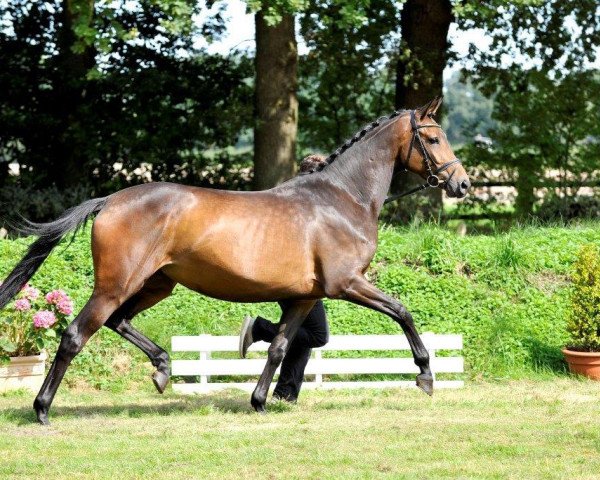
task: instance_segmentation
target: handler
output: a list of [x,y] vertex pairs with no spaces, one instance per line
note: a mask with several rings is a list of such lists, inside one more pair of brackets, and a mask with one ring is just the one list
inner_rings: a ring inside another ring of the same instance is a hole
[[[326,314],[322,301],[318,300],[300,327],[283,360],[278,381],[273,394],[274,397],[291,402],[296,402],[303,382],[304,372],[311,353],[311,348],[324,346],[328,342],[329,332]],[[264,341],[270,343],[279,331],[279,325],[259,316],[255,319],[248,316],[244,319],[240,335],[240,345],[239,352],[241,357],[245,358],[249,346],[256,341]],[[321,169],[324,165],[325,157],[317,155],[309,155],[301,162],[299,175],[311,173]],[[279,302],[282,307],[286,302]]]

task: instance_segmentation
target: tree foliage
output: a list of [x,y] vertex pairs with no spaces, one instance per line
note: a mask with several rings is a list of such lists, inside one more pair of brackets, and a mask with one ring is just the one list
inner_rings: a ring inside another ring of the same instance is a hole
[[561,0],[520,0],[512,2],[501,0],[487,0],[480,2],[463,2],[456,4],[454,8],[459,28],[464,29],[479,28],[484,30],[490,40],[489,46],[471,44],[468,58],[473,62],[473,70],[479,80],[486,77],[495,84],[500,80],[509,81],[511,70],[506,68],[516,64],[535,65],[540,71],[551,72],[558,76],[573,70],[582,70],[597,57],[598,51],[596,47],[600,42],[600,4],[595,0],[581,0],[574,2],[565,2]]
[[444,90],[444,105],[446,114],[442,120],[442,125],[447,135],[449,142],[456,147],[465,143],[472,142],[474,137],[478,135],[488,136],[490,131],[496,124],[491,116],[494,103],[493,99],[487,98],[467,79],[462,78],[462,73],[457,71],[446,82]]
[[395,49],[396,40],[394,35],[399,21],[397,6],[394,2],[375,0],[368,2],[337,2],[312,0],[301,18],[301,32],[309,51],[300,61],[300,103],[301,145],[305,148],[316,148],[328,151],[335,148],[362,125],[393,110],[393,71],[390,67],[392,63],[387,56]]
[[[7,163],[15,161],[21,166],[20,185],[38,191],[60,192],[77,184],[86,184],[95,193],[103,193],[141,180],[130,173],[150,164],[153,179],[171,179],[203,185],[228,180],[227,168],[234,161],[223,147],[232,146],[252,124],[252,62],[246,57],[211,55],[193,46],[198,36],[217,41],[226,29],[223,9],[227,2],[184,0],[140,0],[107,2],[87,0],[7,0],[0,3],[0,161],[0,202],[10,200],[14,178],[8,176]],[[452,79],[447,86],[447,130],[454,143],[469,143],[474,133],[489,133],[495,142],[492,149],[465,147],[466,161],[489,168],[502,166],[519,181],[523,212],[533,209],[533,189],[544,181],[546,171],[557,171],[565,183],[560,195],[575,195],[565,181],[597,170],[599,76],[591,69],[600,45],[600,4],[594,0],[571,2],[534,0],[469,2],[452,2],[454,21],[460,30],[481,28],[488,40],[472,47],[463,62],[469,78],[462,82]],[[365,123],[394,109],[395,63],[405,57],[414,60],[401,43],[401,15],[406,3],[377,0],[247,0],[249,11],[261,11],[269,24],[276,24],[285,15],[296,14],[308,53],[299,60],[299,143],[302,153],[314,149],[330,151]],[[206,5],[213,13],[200,25],[193,19]],[[399,82],[407,85],[417,80],[410,75]],[[211,165],[211,180],[200,173]],[[121,165],[125,173],[116,173],[114,165]],[[416,2],[425,9],[428,2]],[[487,115],[493,102],[493,115]]]
[[[143,162],[154,165],[155,179],[168,178],[186,179],[176,174],[187,164],[190,170],[209,159],[201,152],[233,144],[242,129],[250,125],[251,108],[245,100],[251,95],[248,80],[251,74],[251,64],[246,58],[209,55],[193,47],[193,35],[200,32],[217,36],[224,28],[218,13],[194,31],[190,25],[195,2],[168,2],[150,1],[98,3],[93,22],[79,18],[73,27],[77,39],[67,46],[75,54],[91,47],[94,52],[92,65],[76,78],[69,77],[70,71],[62,67],[60,42],[64,27],[63,2],[36,2],[28,0],[11,0],[1,4],[0,59],[4,67],[0,75],[0,150],[5,164],[14,161],[21,165],[21,182],[40,186],[59,183],[66,167],[61,154],[67,147],[76,154],[77,183],[88,182],[98,191],[116,188],[109,184],[115,175],[115,162],[131,172]],[[66,97],[60,93],[66,83],[75,86]]]
[[485,95],[494,99],[493,117],[498,126],[490,131],[495,143],[493,149],[467,148],[466,153],[473,163],[483,161],[490,167],[506,167],[516,177],[518,194],[516,207],[519,214],[526,215],[533,211],[536,199],[534,189],[542,185],[547,175],[557,176],[560,181],[560,196],[576,195],[577,190],[567,188],[567,178],[579,178],[596,170],[599,155],[598,142],[599,80],[597,72],[590,68],[598,53],[596,46],[600,40],[600,4],[592,0],[574,2],[522,0],[518,2],[501,2],[496,0],[487,2],[466,3],[456,7],[460,28],[482,28],[490,38],[489,46],[471,44],[468,59],[472,65],[467,75]]
[[494,140],[494,147],[490,149],[472,148],[465,150],[472,163],[484,161],[489,167],[506,168],[516,173],[518,194],[517,210],[520,215],[532,214],[535,202],[534,189],[543,185],[550,177],[559,181],[559,194],[564,197],[576,194],[578,189],[570,187],[572,180],[588,179],[597,172],[600,153],[600,125],[597,118],[600,107],[600,84],[597,73],[593,71],[574,72],[558,78],[552,78],[545,72],[533,69],[513,72],[513,80],[496,91],[493,117],[498,125],[489,132]]

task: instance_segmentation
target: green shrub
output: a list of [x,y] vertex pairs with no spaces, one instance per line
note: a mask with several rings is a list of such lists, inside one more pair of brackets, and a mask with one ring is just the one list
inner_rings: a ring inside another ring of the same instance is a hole
[[572,342],[571,346],[576,349],[584,351],[595,351],[600,352],[600,249],[595,245],[585,245],[580,251],[574,265],[573,284],[571,299],[571,310],[567,326]]

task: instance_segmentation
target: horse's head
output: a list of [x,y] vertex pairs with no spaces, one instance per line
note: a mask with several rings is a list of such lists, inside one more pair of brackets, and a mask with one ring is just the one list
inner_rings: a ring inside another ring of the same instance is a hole
[[442,188],[447,192],[449,196],[461,198],[465,196],[470,185],[468,176],[464,168],[455,156],[444,132],[439,125],[432,119],[442,102],[442,97],[437,97],[424,106],[410,112],[410,115],[406,117],[408,125],[402,140],[397,162],[404,168],[425,178],[430,186]]

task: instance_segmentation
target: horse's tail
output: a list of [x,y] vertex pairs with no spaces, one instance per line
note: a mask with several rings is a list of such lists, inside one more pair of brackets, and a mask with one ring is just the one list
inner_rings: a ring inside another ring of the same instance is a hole
[[26,234],[39,237],[29,248],[25,255],[0,286],[0,308],[4,307],[22,288],[34,274],[67,232],[81,228],[90,216],[100,211],[105,205],[107,197],[89,200],[67,210],[55,221],[47,223],[35,223],[27,221],[18,229]]

